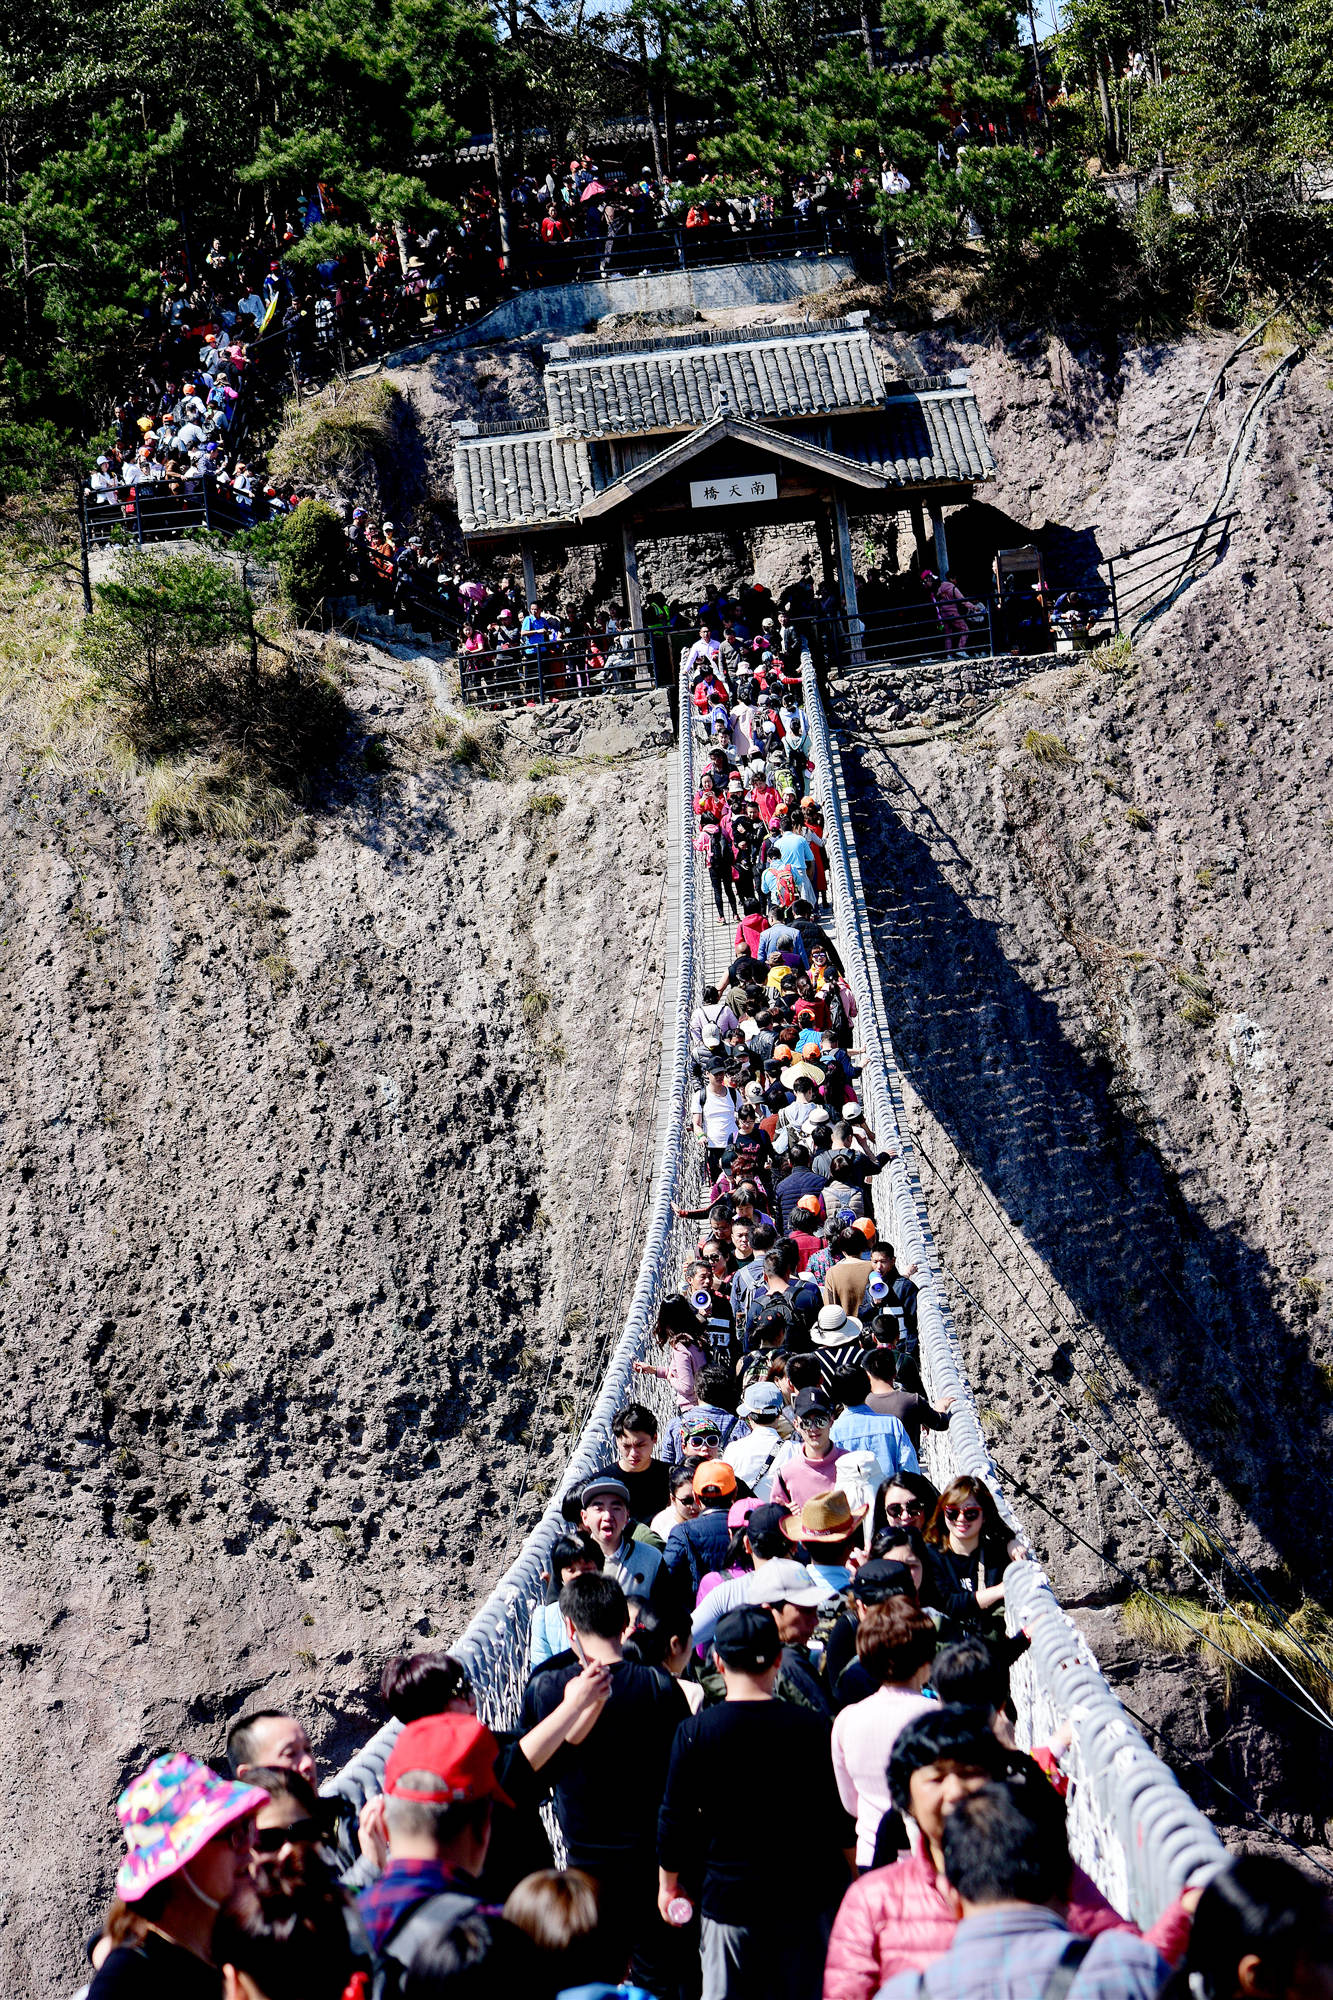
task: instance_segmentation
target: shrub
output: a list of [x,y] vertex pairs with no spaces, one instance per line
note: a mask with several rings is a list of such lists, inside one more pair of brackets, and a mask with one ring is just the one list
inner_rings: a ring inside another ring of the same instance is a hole
[[343,698],[309,639],[255,613],[256,607],[232,567],[198,551],[164,552],[125,550],[115,582],[98,585],[95,612],[80,631],[79,646],[93,694],[133,753],[149,762],[148,811],[150,829],[168,835],[202,831],[247,837],[272,831],[290,816],[316,776],[338,760],[349,722]]
[[347,574],[347,545],[341,522],[334,510],[325,503],[307,500],[281,523],[278,539],[277,561],[285,595],[295,611],[303,617],[309,616],[323,599],[336,594],[345,586]]

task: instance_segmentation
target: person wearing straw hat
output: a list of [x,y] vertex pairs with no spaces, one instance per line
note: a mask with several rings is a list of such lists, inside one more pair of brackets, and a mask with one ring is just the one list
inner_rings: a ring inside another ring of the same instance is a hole
[[807,1554],[812,1575],[838,1590],[847,1588],[851,1580],[851,1571],[846,1562],[858,1529],[868,1510],[866,1506],[854,1507],[841,1488],[832,1487],[807,1500],[801,1508],[784,1520],[783,1531],[789,1540],[798,1543]]
[[157,1757],[121,1794],[115,1807],[127,1848],[116,1878],[116,1896],[124,1911],[113,1910],[118,1941],[105,1957],[89,1988],[89,2000],[116,2000],[169,1993],[178,2000],[217,2000],[222,1988],[210,1954],[215,1917],[246,1868],[252,1846],[255,1814],[269,1802],[266,1790],[220,1777],[189,1755],[177,1753]]

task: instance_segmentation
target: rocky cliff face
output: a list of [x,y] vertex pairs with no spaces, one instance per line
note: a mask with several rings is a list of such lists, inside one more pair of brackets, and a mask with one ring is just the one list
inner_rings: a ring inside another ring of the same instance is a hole
[[142,803],[123,785],[65,780],[7,761],[0,784],[6,836],[0,983],[4,1057],[3,1505],[0,1509],[0,1666],[10,1759],[2,1959],[13,1992],[56,1992],[77,1983],[80,1939],[105,1909],[116,1848],[111,1804],[126,1777],[166,1746],[216,1756],[229,1720],[258,1703],[290,1706],[306,1718],[326,1766],[346,1755],[381,1719],[372,1691],[387,1654],[458,1632],[523,1536],[584,1412],[636,1244],[630,1219],[651,1148],[637,1107],[657,1075],[653,1023],[664,967],[665,708],[630,717],[597,757],[582,754],[577,723],[540,744],[513,734],[504,777],[471,776],[434,745],[431,712],[411,665],[352,649],[350,699],[376,753],[352,761],[310,824],[280,843],[164,845],[142,836]]
[[[884,689],[860,682],[841,698],[858,753],[857,827],[874,896],[888,1009],[922,1133],[925,1181],[989,1438],[1035,1541],[1068,1601],[1105,1603],[1137,1584],[1200,1591],[1196,1567],[1235,1598],[1255,1591],[1222,1557],[1232,1552],[1286,1602],[1328,1591],[1328,1545],[1295,1497],[1324,1487],[1333,1443],[1333,1340],[1326,1306],[1333,1181],[1329,1143],[1329,1012],[1333,766],[1323,702],[1333,651],[1325,358],[1304,360],[1261,429],[1223,560],[1124,656],[1098,656],[1036,677],[953,737],[909,744],[887,718]],[[1001,466],[990,501],[1020,527],[1093,537],[1108,553],[1207,512],[1243,405],[1274,358],[1244,357],[1213,433],[1182,461],[1177,452],[1223,349],[1202,344],[1111,355],[1060,346],[972,349],[933,337],[921,346],[933,365],[970,365]],[[1309,1838],[1322,1839],[1320,1731],[1263,1690],[1224,1705],[1217,1673],[1181,1668],[1154,1682],[1143,1650],[1111,1635],[1103,1617],[1089,1627],[1140,1689],[1135,1704]],[[1262,1660],[1265,1675],[1291,1697],[1282,1668]]]

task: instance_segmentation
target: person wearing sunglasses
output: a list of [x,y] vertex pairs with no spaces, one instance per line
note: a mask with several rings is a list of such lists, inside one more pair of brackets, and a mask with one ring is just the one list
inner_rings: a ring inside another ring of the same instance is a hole
[[256,1814],[253,1841],[255,1855],[269,1861],[297,1844],[321,1845],[328,1836],[331,1816],[306,1778],[293,1770],[275,1767],[250,1767],[246,1780],[268,1793],[267,1803]]
[[1012,1639],[1006,1634],[1004,1621],[1005,1569],[1023,1550],[1000,1515],[994,1498],[983,1482],[970,1475],[959,1475],[945,1487],[926,1529],[929,1567],[922,1597],[937,1606],[957,1630],[985,1637],[1006,1668],[1028,1644],[1021,1634]]
[[899,1530],[908,1528],[924,1535],[926,1524],[932,1518],[939,1501],[938,1491],[929,1478],[919,1471],[910,1472],[901,1470],[879,1490],[874,1517],[876,1535],[887,1529]]

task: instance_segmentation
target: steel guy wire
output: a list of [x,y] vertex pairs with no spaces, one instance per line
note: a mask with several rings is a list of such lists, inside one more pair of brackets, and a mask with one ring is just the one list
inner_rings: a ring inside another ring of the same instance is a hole
[[[1124,1491],[1142,1515],[1179,1555],[1209,1594],[1253,1637],[1275,1665],[1301,1693],[1308,1714],[1333,1732],[1333,1719],[1313,1705],[1313,1699],[1290,1668],[1268,1646],[1261,1631],[1245,1622],[1233,1605],[1163,1525],[1142,1497],[1106,1456],[1099,1443],[1076,1418],[1063,1398],[1057,1395],[1053,1398],[1069,1426],[1088,1444],[1117,1485]],[[955,1274],[949,1274],[961,1292],[1016,1352],[1034,1379],[1041,1385],[1045,1379],[1019,1344],[978,1301]],[[1293,1632],[1290,1636],[1320,1673],[1326,1673],[1324,1667]],[[1090,1547],[1063,1519],[1042,1508],[1078,1540]],[[1114,1558],[1094,1550],[1119,1569]]]

